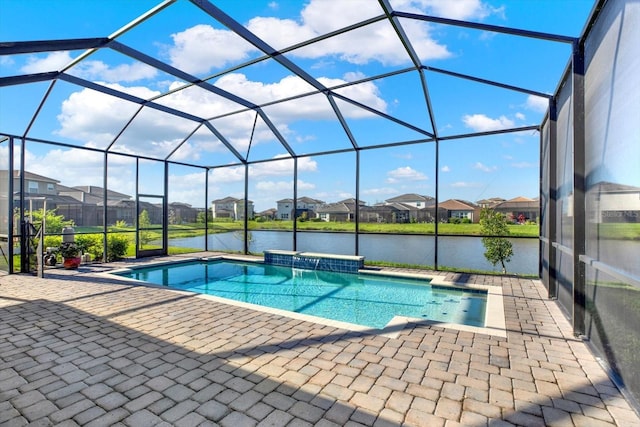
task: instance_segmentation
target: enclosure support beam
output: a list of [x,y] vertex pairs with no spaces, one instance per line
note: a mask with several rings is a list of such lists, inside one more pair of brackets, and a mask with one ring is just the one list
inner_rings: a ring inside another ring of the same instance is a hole
[[580,259],[581,255],[585,254],[586,250],[585,227],[586,222],[585,207],[585,192],[586,188],[585,165],[585,102],[584,79],[585,70],[584,55],[584,46],[580,43],[574,43],[573,48],[572,70],[573,84],[573,95],[572,93],[574,150],[573,160],[574,178],[573,205],[573,256],[574,274],[573,297],[573,325],[574,335],[580,336],[585,334],[586,280],[586,271],[584,263]]
[[359,254],[359,241],[360,207],[359,203],[360,197],[360,150],[356,150],[355,153],[356,158],[355,173],[355,224],[355,255],[358,256]]
[[547,222],[549,226],[548,231],[548,241],[547,245],[548,253],[548,267],[549,271],[548,284],[548,298],[557,298],[558,294],[557,290],[556,247],[553,243],[557,242],[557,202],[558,196],[557,181],[557,106],[555,98],[549,99],[549,156],[547,168],[548,174],[548,190],[549,197],[547,210],[548,214]]
[[248,218],[248,206],[249,198],[248,200],[249,177],[249,164],[245,164],[244,194],[243,218],[244,240],[244,250],[243,252],[246,256],[249,252],[249,241]]
[[[209,180],[209,168],[206,168],[205,173],[205,183],[204,206],[205,210],[204,211],[204,218],[205,238],[204,247],[206,252],[210,251],[209,250],[208,239],[209,231],[208,221],[209,215],[209,207],[210,205],[208,201],[209,195],[208,196]],[[212,215],[213,217],[213,212]]]
[[169,212],[168,192],[169,188],[169,164],[165,159],[164,164],[164,182],[163,211],[162,238],[162,244],[164,255],[168,255],[168,244],[169,220],[168,222]]
[[14,252],[13,248],[14,226],[15,222],[13,213],[14,207],[14,181],[13,177],[14,171],[14,138],[9,136],[8,155],[8,169],[7,173],[8,183],[8,210],[7,214],[9,219],[8,224],[8,274],[14,274]]
[[108,220],[107,216],[108,210],[108,196],[107,192],[108,186],[108,153],[106,150],[104,153],[103,170],[103,210],[103,237],[104,235],[103,244],[103,257],[102,261],[107,263],[108,252]]
[[26,231],[24,212],[25,200],[25,160],[26,144],[24,138],[21,141],[20,153],[19,180],[19,192],[20,196],[19,201],[19,215],[21,227],[20,245],[21,251],[21,272],[24,273],[28,272],[28,267],[29,263],[28,258],[28,253],[27,249],[29,244],[28,237]]
[[298,193],[297,189],[298,169],[298,158],[294,157],[293,182],[293,240],[292,245],[293,243],[293,251],[297,251],[297,214],[296,216],[297,208],[297,203]]

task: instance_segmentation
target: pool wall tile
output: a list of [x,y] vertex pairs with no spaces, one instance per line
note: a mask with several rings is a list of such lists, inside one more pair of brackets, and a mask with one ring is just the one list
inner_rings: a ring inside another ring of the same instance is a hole
[[264,262],[267,264],[314,270],[348,273],[356,273],[364,267],[364,256],[358,256],[336,255],[330,254],[310,253],[290,251],[272,251],[268,250],[264,252]]

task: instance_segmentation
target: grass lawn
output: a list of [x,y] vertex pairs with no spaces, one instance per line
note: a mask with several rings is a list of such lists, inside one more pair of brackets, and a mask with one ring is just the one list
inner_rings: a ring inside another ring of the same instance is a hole
[[[435,234],[435,223],[414,223],[404,224],[382,223],[364,223],[360,224],[360,232],[367,233],[422,234]],[[597,225],[600,239],[629,240],[640,240],[640,223],[606,223]],[[306,221],[297,223],[297,229],[301,231],[349,232],[355,232],[355,222],[324,222]],[[479,224],[445,224],[438,224],[438,233],[442,235],[481,235]],[[204,224],[169,225],[169,238],[177,238],[200,236],[204,234]],[[293,230],[293,221],[248,221],[249,230]],[[208,226],[209,233],[221,233],[242,230],[243,226],[243,221],[226,221],[222,222],[210,222]],[[539,237],[539,227],[536,223],[532,225],[509,225],[510,235],[516,237]],[[99,233],[103,231],[102,227],[75,227],[76,233]],[[132,227],[120,228],[109,227],[110,231],[132,232],[136,229]]]
[[[404,224],[382,223],[360,223],[360,232],[369,233],[416,234],[435,234],[435,223],[414,223]],[[324,222],[306,221],[297,223],[297,229],[301,231],[349,232],[355,232],[355,222]],[[444,235],[481,235],[480,224],[446,224],[438,224],[438,233]],[[185,224],[183,225],[169,225],[169,238],[178,238],[198,236],[204,234],[204,224]],[[248,230],[293,230],[293,222],[288,221],[248,221]],[[210,222],[208,228],[210,233],[221,233],[242,230],[243,226],[243,221],[227,221],[223,222]],[[518,237],[538,237],[539,227],[535,225],[514,225],[509,227],[510,235]],[[76,227],[76,233],[84,233],[101,232],[103,227]],[[130,232],[136,230],[132,227],[118,228],[109,227],[110,231]],[[159,232],[149,231],[151,233],[156,233],[160,236]]]

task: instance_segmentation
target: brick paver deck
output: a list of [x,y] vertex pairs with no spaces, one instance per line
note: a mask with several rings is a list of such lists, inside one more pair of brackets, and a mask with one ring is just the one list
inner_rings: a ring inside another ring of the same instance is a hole
[[472,333],[421,324],[408,325],[395,339],[368,332],[355,332],[216,302],[190,294],[130,284],[98,277],[94,271],[106,268],[98,266],[73,271],[55,270],[42,280],[26,274],[0,277],[0,426],[38,425],[141,426],[164,425],[187,426],[208,425],[231,426],[482,426],[486,425],[567,426],[640,426],[640,420],[583,342],[572,337],[569,326],[554,302],[545,299],[543,286],[537,281],[507,277],[446,274],[449,281],[503,286],[507,338]]

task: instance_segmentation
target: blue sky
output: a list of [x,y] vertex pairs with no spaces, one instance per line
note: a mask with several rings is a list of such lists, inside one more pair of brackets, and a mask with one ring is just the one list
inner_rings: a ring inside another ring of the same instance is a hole
[[[406,127],[338,99],[336,103],[358,144],[363,147],[424,138],[414,127],[433,133],[418,73],[414,71],[376,80],[366,78],[405,69],[412,64],[391,26],[385,21],[284,54],[313,78],[343,96],[407,123]],[[156,102],[208,119],[238,152],[252,160],[283,159],[255,164],[250,167],[249,197],[259,210],[275,206],[275,201],[292,195],[292,161],[271,130],[254,112],[198,88],[177,90],[186,83],[110,49],[96,51],[79,64],[68,68],[66,73],[146,99],[156,98]],[[423,65],[491,80],[542,93],[553,93],[571,54],[569,45],[401,18],[400,22]],[[538,132],[525,132],[443,141],[439,146],[439,199],[459,198],[474,201],[491,197],[538,196]],[[214,77],[210,83],[262,107],[278,131],[296,153],[306,154],[347,148],[351,145],[326,97],[318,94],[286,102],[271,102],[310,92],[311,86],[274,60],[264,60]],[[115,40],[202,79],[262,56],[260,52],[189,2],[178,0]],[[160,1],[1,0],[0,41],[107,37],[158,5]],[[434,112],[435,131],[443,137],[539,124],[546,112],[546,99],[427,71],[425,75]],[[215,5],[278,50],[382,14],[379,3],[371,0],[249,1],[216,1]],[[83,147],[106,148],[138,109],[135,105],[59,80],[27,136]],[[390,0],[395,10],[569,36],[579,36],[594,3],[590,0],[444,1],[430,0]],[[160,159],[172,154],[171,159],[189,164],[221,166],[238,162],[210,131],[188,120],[144,108],[112,147],[113,152],[136,153]],[[434,143],[361,151],[360,198],[370,204],[407,192],[435,196],[436,154]],[[332,202],[355,196],[355,153],[312,155],[298,159],[298,194]],[[26,149],[27,170],[58,179],[65,185],[102,185],[102,153],[28,142]],[[0,87],[0,132],[22,135],[50,83]],[[65,69],[82,51],[0,56],[0,77]],[[199,206],[205,205],[203,172],[195,168],[170,166],[169,198]],[[209,199],[244,195],[244,167],[225,167],[210,171]],[[109,188],[134,195],[135,166],[129,158],[109,155]],[[152,162],[141,162],[141,193],[161,193],[162,168]],[[361,84],[340,88],[341,84],[361,80]],[[0,155],[6,156],[6,147],[0,147]]]

